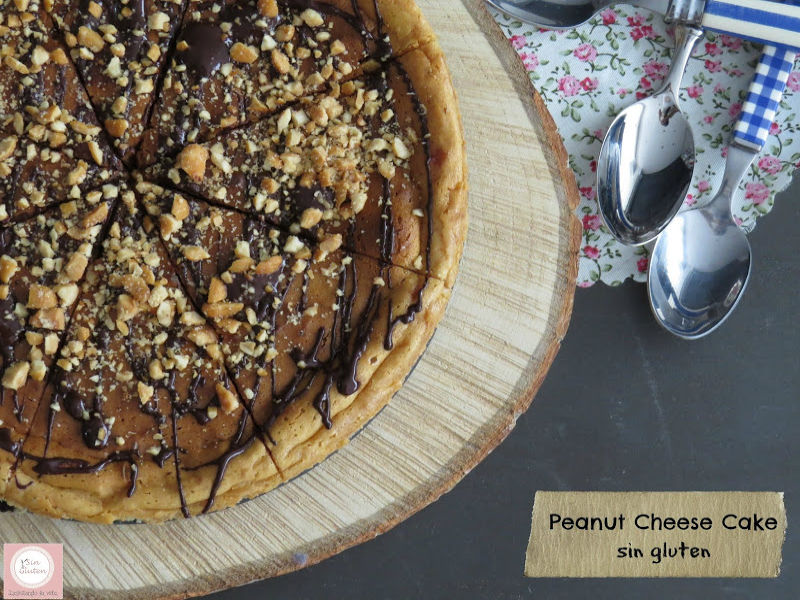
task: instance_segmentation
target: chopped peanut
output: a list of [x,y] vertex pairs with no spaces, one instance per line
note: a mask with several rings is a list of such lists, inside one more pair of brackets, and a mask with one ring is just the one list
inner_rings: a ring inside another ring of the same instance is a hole
[[251,64],[258,59],[258,50],[255,48],[237,41],[231,48],[230,53],[231,58],[236,62],[246,64]]
[[188,174],[191,179],[197,182],[202,181],[204,177],[206,166],[209,156],[209,151],[202,146],[195,144],[191,144],[182,150],[177,159],[176,166]]
[[18,390],[24,385],[27,380],[28,373],[30,368],[30,363],[26,361],[22,362],[16,362],[5,370],[2,379],[2,387],[9,389]]
[[65,327],[65,315],[63,309],[59,308],[46,308],[37,311],[30,319],[30,324],[34,327],[56,331],[62,331]]
[[7,284],[13,277],[19,269],[19,266],[16,260],[4,254],[0,259],[0,281]]
[[107,119],[105,122],[106,131],[114,138],[122,138],[125,134],[129,127],[129,122],[125,119]]
[[141,404],[146,404],[153,398],[154,392],[154,388],[151,386],[140,381],[137,384],[137,391]]
[[227,296],[227,291],[226,286],[218,277],[214,277],[210,284],[208,298],[208,302],[212,304],[226,300]]
[[18,139],[16,136],[11,136],[3,139],[0,143],[0,160],[5,160],[11,156],[14,152],[16,148]]
[[96,53],[101,51],[105,45],[103,38],[95,31],[85,26],[81,26],[78,31],[77,40],[79,44],[87,48],[93,52]]
[[182,249],[182,253],[186,259],[192,262],[196,262],[204,260],[211,258],[210,254],[203,248],[198,246],[184,246]]
[[289,72],[291,66],[288,57],[284,53],[277,49],[273,49],[271,53],[271,61],[276,70],[280,73],[285,74]]
[[48,287],[36,284],[32,284],[29,289],[28,301],[27,304],[28,308],[39,309],[47,309],[55,307],[58,305],[58,299],[55,292]]
[[274,256],[258,264],[255,269],[255,273],[259,275],[269,275],[278,271],[283,264],[283,258],[280,256]]
[[220,383],[216,383],[216,389],[217,397],[220,403],[220,406],[225,413],[230,414],[234,412],[239,406],[239,402],[235,394],[233,393]]
[[278,9],[277,0],[258,0],[258,8],[261,15],[268,18],[274,18],[278,16]]
[[190,213],[190,208],[188,202],[183,196],[176,194],[174,197],[171,209],[172,216],[174,216],[177,220],[181,221],[187,218]]
[[88,260],[86,256],[78,252],[76,252],[70,257],[64,269],[64,271],[70,281],[76,282],[80,280],[82,277],[88,264]]
[[211,303],[204,304],[203,311],[209,318],[218,319],[232,317],[244,309],[244,304],[240,303],[219,302],[211,304]]
[[85,216],[82,220],[81,225],[85,228],[89,228],[93,226],[104,222],[108,216],[108,204],[102,203]]

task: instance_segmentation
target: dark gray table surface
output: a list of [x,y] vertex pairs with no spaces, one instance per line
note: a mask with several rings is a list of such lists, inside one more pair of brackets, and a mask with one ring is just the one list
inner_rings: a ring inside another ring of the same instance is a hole
[[[446,496],[386,534],[303,571],[211,596],[216,600],[268,598],[385,599],[427,598],[664,599],[787,599],[800,597],[800,533],[795,525],[800,505],[800,332],[797,315],[800,305],[800,181],[780,197],[772,215],[761,220],[751,239],[756,259],[752,281],[740,307],[722,330],[703,340],[688,343],[671,337],[656,326],[646,305],[645,286],[629,283],[615,290],[602,285],[577,291],[574,314],[568,336],[539,394],[508,439]],[[532,580],[522,576],[533,499],[538,490],[785,490],[789,524],[781,577],[776,580]]]

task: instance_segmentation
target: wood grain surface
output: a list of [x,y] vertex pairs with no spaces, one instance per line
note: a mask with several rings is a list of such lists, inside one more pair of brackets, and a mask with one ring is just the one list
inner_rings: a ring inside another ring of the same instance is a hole
[[555,126],[514,53],[480,0],[417,0],[440,37],[457,90],[466,131],[470,174],[470,230],[458,280],[448,311],[423,358],[391,404],[343,449],[320,465],[265,496],[213,515],[159,525],[94,525],[54,520],[20,512],[0,514],[0,542],[60,542],[64,544],[64,581],[67,598],[148,598],[198,595],[295,570],[314,563],[386,531],[447,492],[506,437],[539,388],[565,336],[572,308],[581,227],[572,213],[578,201],[576,186]]

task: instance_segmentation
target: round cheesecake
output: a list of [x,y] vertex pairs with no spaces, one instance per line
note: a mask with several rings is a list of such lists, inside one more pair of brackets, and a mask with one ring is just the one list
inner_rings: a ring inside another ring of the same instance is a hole
[[13,506],[54,517],[104,523],[188,518],[254,498],[309,469],[342,446],[392,398],[424,351],[449,300],[466,234],[467,182],[463,133],[455,93],[437,40],[412,0],[22,1],[4,0],[0,28],[0,312],[0,499]]

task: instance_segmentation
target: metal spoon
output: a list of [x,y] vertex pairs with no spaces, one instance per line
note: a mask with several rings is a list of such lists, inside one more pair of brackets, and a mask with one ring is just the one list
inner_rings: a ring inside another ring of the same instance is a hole
[[695,146],[689,122],[679,109],[677,98],[681,80],[693,48],[702,35],[702,31],[696,28],[679,26],[676,31],[676,54],[663,86],[656,94],[633,104],[622,111],[612,123],[604,140],[597,164],[597,194],[601,215],[613,235],[627,245],[640,245],[651,241],[660,234],[677,212],[682,204],[691,181],[695,155]]
[[[512,17],[533,25],[557,29],[564,28],[573,28],[587,21],[601,10],[620,0],[486,0],[488,4]],[[630,0],[626,2],[664,14],[668,5],[668,0]]]
[[670,332],[685,339],[695,339],[705,336],[721,325],[737,305],[747,284],[751,269],[751,248],[746,236],[732,218],[731,205],[733,194],[755,158],[765,144],[794,61],[794,51],[765,46],[758,68],[728,150],[726,167],[722,187],[709,205],[682,213],[675,218],[657,241],[652,257],[648,277],[649,297],[652,310],[660,324]]
[[664,15],[666,21],[686,24],[767,44],[778,44],[798,48],[800,44],[800,7],[789,6],[776,2],[756,0],[485,0],[488,4],[514,18],[535,26],[562,29],[569,29],[582,24],[603,8],[619,2],[623,2]]

